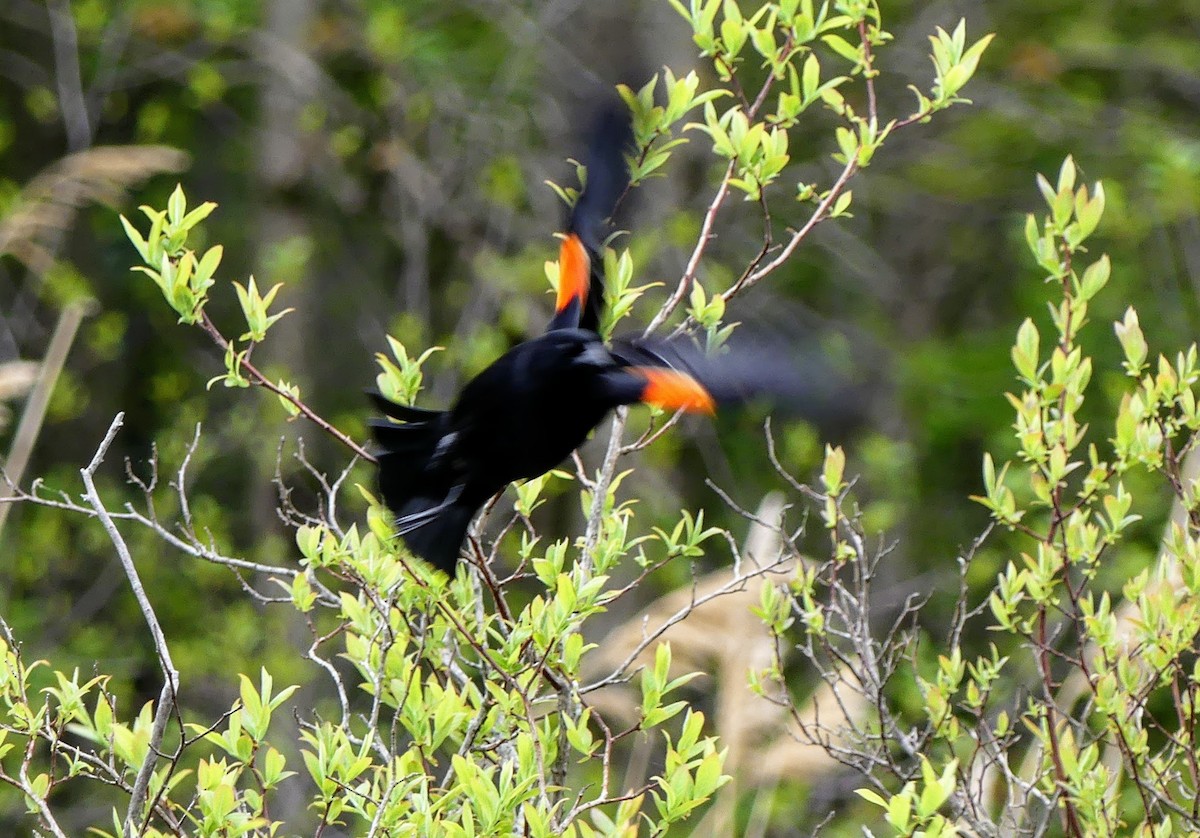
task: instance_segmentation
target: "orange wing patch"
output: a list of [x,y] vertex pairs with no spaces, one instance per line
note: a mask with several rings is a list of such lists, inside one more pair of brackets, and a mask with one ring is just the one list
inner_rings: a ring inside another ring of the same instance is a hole
[[715,403],[713,397],[698,380],[685,373],[670,369],[651,367],[632,367],[628,370],[646,379],[647,383],[641,395],[641,401],[666,408],[691,412],[705,413],[711,415],[715,413]]
[[578,236],[572,233],[564,237],[560,248],[558,292],[555,311],[561,312],[567,308],[572,300],[578,299],[581,309],[586,303],[589,289],[590,273],[590,259],[582,242]]

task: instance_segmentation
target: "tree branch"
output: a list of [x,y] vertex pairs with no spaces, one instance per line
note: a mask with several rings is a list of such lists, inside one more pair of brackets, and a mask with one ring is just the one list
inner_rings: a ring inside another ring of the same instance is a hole
[[[302,414],[321,429],[332,436],[356,455],[369,462],[376,463],[376,458],[348,436],[315,412],[302,400],[273,382],[254,366],[247,357],[238,362],[238,366],[249,374],[254,383],[268,390],[293,405]],[[230,348],[230,341],[222,334],[209,317],[207,311],[202,311],[201,327],[224,352]]]
[[94,481],[95,474],[123,423],[124,413],[118,413],[88,466],[80,471],[86,489],[85,498],[95,511],[114,547],[150,632],[164,677],[164,683],[154,717],[147,754],[135,778],[124,827],[127,836],[142,835],[141,811],[146,802],[150,779],[159,755],[164,732],[177,701],[179,682],[179,674],[173,663],[159,622],[147,595],[127,545],[102,501]]

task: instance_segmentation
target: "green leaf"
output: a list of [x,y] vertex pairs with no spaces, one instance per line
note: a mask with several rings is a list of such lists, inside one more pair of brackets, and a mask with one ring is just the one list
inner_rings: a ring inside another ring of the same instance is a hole
[[888,808],[888,802],[876,792],[870,789],[860,788],[853,791],[867,801],[876,805],[885,810]]
[[825,493],[829,495],[836,495],[844,486],[843,477],[846,459],[844,450],[839,446],[833,446],[827,445],[825,451],[824,465],[821,478]]
[[1056,193],[1074,192],[1076,177],[1076,168],[1072,156],[1068,155],[1064,160],[1060,168],[1057,184]]
[[1033,385],[1038,379],[1039,347],[1040,336],[1036,327],[1030,318],[1026,318],[1018,329],[1016,341],[1011,351],[1011,355],[1014,366],[1021,378]]
[[150,263],[149,252],[149,248],[146,241],[127,218],[122,213],[119,217],[128,238],[138,252],[144,262]]
[[1111,265],[1108,256],[1105,254],[1086,268],[1081,281],[1080,296],[1084,301],[1091,300],[1107,284],[1110,274]]
[[178,226],[185,231],[189,231],[206,218],[219,206],[213,202],[206,202],[185,215],[180,222]]
[[845,190],[837,199],[830,214],[831,218],[843,217],[847,215],[847,211],[852,202],[853,194],[851,190]]
[[862,63],[861,47],[857,47],[852,45],[839,35],[830,34],[822,36],[821,40],[832,50],[840,56],[856,65]]
[[1114,322],[1114,330],[1125,354],[1125,360],[1124,365],[1128,375],[1135,377],[1139,376],[1144,365],[1149,350],[1141,329],[1136,310],[1131,306],[1127,308],[1123,321]]
[[815,95],[819,85],[820,71],[819,61],[815,53],[810,53],[804,64],[803,69],[801,91],[805,102],[812,100]]
[[183,192],[181,184],[177,184],[168,201],[168,208],[167,213],[172,226],[178,228],[183,219],[186,212],[186,197]]

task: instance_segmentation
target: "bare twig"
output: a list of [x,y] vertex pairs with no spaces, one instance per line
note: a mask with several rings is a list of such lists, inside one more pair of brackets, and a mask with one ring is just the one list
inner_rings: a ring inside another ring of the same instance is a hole
[[602,521],[604,505],[610,484],[615,473],[616,463],[622,448],[621,441],[628,413],[627,408],[621,407],[616,411],[611,424],[609,441],[605,456],[594,483],[592,503],[586,524],[584,549],[581,558],[589,573],[592,566],[592,555],[598,542]]
[[736,161],[731,161],[727,167],[717,191],[704,215],[699,237],[677,286],[669,299],[652,319],[643,333],[647,336],[660,327],[683,301],[697,273],[701,259],[712,237],[716,217],[728,194],[730,180],[734,174]]
[[88,466],[80,471],[86,489],[85,498],[95,511],[115,549],[150,632],[164,677],[164,683],[155,713],[146,757],[135,778],[124,826],[127,836],[142,835],[141,811],[145,804],[150,780],[159,755],[162,738],[178,698],[179,674],[173,663],[161,626],[146,593],[128,547],[103,503],[95,484],[94,477],[123,422],[124,413],[118,413]]
[[[152,482],[148,487],[135,478],[132,482],[140,485],[146,497],[147,513],[140,512],[127,502],[124,512],[106,512],[112,520],[133,522],[148,529],[170,546],[190,556],[237,571],[248,571],[266,574],[288,575],[292,578],[304,574],[304,570],[261,563],[222,554],[211,544],[202,543],[187,522],[180,522],[177,527],[184,537],[166,526],[157,519],[150,490],[155,486]],[[90,517],[100,517],[94,508],[76,503],[60,491],[57,499],[40,494],[44,489],[40,480],[35,480],[29,492],[19,489],[6,474],[0,473],[9,492],[9,498],[0,499],[0,503],[26,502]],[[310,582],[318,593],[318,600],[322,605],[337,606],[337,597],[317,579],[310,578]]]
[[840,194],[858,169],[857,160],[852,157],[846,164],[839,176],[824,198],[819,202],[811,217],[800,229],[792,233],[788,241],[774,256],[771,260],[746,276],[744,281],[737,283],[721,295],[727,300],[754,285],[773,272],[787,261],[816,225],[827,218],[830,210]]
[[872,124],[876,124],[878,119],[877,108],[877,100],[874,82],[877,72],[873,67],[873,57],[867,24],[865,16],[858,24],[858,30],[863,51],[863,73],[868,103],[868,118]]

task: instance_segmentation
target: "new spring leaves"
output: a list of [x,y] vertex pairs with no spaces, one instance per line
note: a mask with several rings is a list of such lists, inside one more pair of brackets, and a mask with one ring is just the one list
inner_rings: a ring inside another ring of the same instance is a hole
[[[278,283],[264,294],[260,293],[252,275],[246,285],[233,282],[248,329],[236,339],[246,345],[240,349],[237,341],[223,338],[206,316],[205,305],[223,254],[223,248],[220,244],[209,248],[200,256],[187,245],[189,234],[217,208],[215,202],[206,202],[189,212],[182,186],[178,184],[170,197],[165,212],[145,205],[138,208],[149,219],[151,226],[145,238],[123,214],[120,218],[126,233],[145,264],[136,266],[131,269],[145,274],[153,280],[182,323],[202,326],[225,350],[226,373],[209,380],[208,387],[221,380],[226,386],[248,387],[251,382],[243,373],[243,366],[254,344],[263,341],[269,328],[293,308],[273,313],[269,311],[282,284]],[[281,381],[274,387],[298,399],[298,388]],[[294,401],[281,395],[281,401],[291,416],[300,412]]]
[[181,186],[177,185],[168,202],[168,209],[164,211],[143,205],[139,208],[152,224],[145,239],[123,214],[120,218],[128,237],[146,264],[130,269],[150,276],[158,286],[169,304],[180,316],[180,322],[194,324],[200,320],[208,289],[214,284],[212,277],[221,261],[223,249],[219,244],[211,248],[197,260],[195,252],[185,247],[189,232],[216,209],[216,203],[207,202],[190,212],[186,211],[186,199]]

